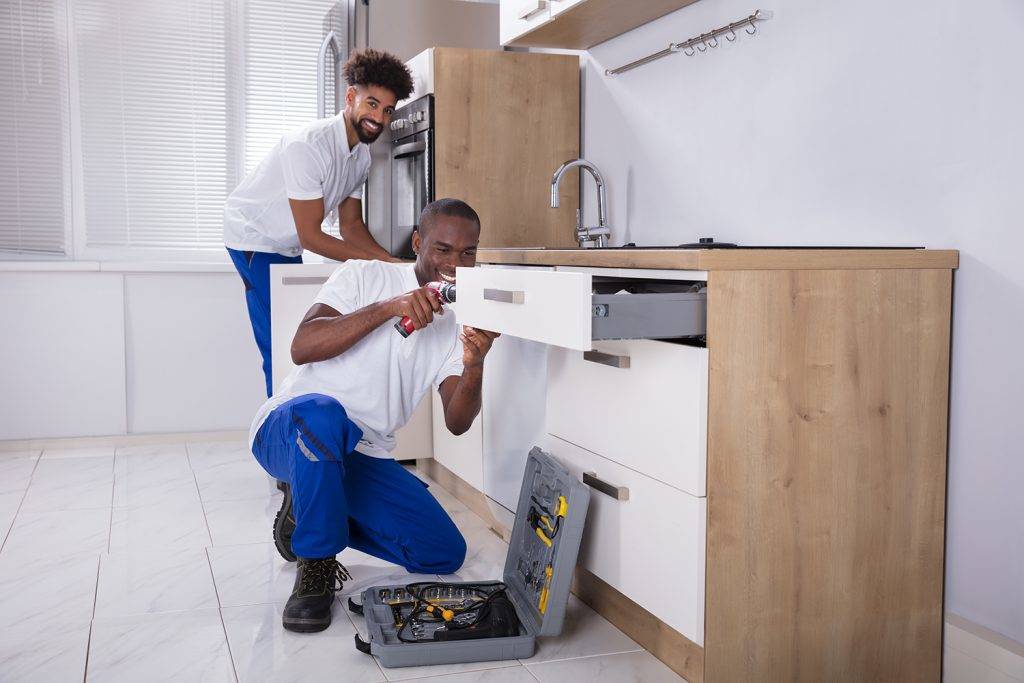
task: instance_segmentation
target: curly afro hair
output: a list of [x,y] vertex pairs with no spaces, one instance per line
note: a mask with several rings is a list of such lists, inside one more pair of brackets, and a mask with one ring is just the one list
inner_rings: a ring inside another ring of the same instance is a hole
[[399,101],[407,98],[414,88],[410,72],[407,67],[392,54],[371,48],[353,52],[343,67],[343,74],[348,85],[372,85],[384,88],[392,92]]

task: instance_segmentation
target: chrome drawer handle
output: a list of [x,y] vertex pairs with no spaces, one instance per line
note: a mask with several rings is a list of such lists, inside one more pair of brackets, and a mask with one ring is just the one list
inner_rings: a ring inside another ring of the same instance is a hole
[[617,500],[624,501],[629,501],[629,490],[627,487],[615,486],[598,478],[595,472],[583,472],[583,482],[587,485],[602,493]]
[[529,0],[531,1],[520,6],[516,16],[520,20],[527,20],[532,16],[546,8],[547,0]]
[[583,353],[583,360],[592,362],[616,368],[626,369],[630,369],[630,357],[627,355],[619,355],[590,350]]
[[525,291],[494,289],[485,289],[483,291],[483,297],[485,300],[505,303],[518,304],[525,304]]
[[287,276],[282,279],[282,284],[286,286],[291,285],[314,285],[312,284],[322,285],[328,280],[328,276]]

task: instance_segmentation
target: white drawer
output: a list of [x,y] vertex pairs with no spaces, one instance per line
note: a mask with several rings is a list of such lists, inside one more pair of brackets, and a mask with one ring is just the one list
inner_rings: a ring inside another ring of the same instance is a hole
[[600,278],[589,273],[515,269],[477,268],[458,268],[457,272],[459,318],[463,324],[553,345],[580,350],[590,350],[594,339],[626,339],[667,338],[704,335],[706,328],[706,296],[702,293],[661,291],[656,293],[613,294],[622,286],[649,288],[686,288],[686,283],[657,283],[653,281]]
[[592,353],[551,347],[548,361],[547,432],[695,496],[706,496],[706,445],[708,382],[708,352],[706,348],[648,340],[595,342]]
[[[580,564],[698,645],[703,645],[705,583],[706,499],[692,496],[607,460],[556,437],[548,436],[543,447],[562,462],[569,470],[594,487],[579,557]],[[620,500],[600,489],[619,489],[627,498]]]

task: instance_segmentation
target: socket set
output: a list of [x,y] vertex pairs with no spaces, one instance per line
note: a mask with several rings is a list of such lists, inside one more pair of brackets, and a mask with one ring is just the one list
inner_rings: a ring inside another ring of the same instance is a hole
[[355,638],[357,649],[377,656],[384,667],[397,667],[528,658],[534,654],[537,637],[560,634],[590,498],[590,490],[552,456],[535,447],[529,452],[502,578],[487,582],[419,583],[372,587],[361,593],[361,606],[350,600],[349,609],[365,616],[368,639]]

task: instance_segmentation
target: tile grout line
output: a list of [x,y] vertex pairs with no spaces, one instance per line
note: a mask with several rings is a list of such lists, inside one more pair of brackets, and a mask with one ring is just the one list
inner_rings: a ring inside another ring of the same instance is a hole
[[88,672],[89,657],[91,652],[91,641],[96,612],[96,607],[98,603],[98,595],[99,577],[101,569],[102,559],[102,555],[97,555],[97,562],[96,581],[94,589],[94,598],[89,628],[89,634],[87,638],[86,659],[85,657],[83,676],[83,683],[87,680]]
[[207,562],[218,606],[217,610],[225,640],[232,667],[232,671],[236,682],[239,680],[235,661],[229,638],[223,613],[223,607],[219,595],[215,574],[212,568],[212,559],[209,553],[209,546],[203,549]]
[[[206,559],[218,606],[217,611],[221,623],[227,649],[236,683],[239,679],[232,649],[229,638],[223,613],[223,606],[219,594],[215,573],[212,567],[212,559],[210,555],[210,545],[202,548]],[[212,545],[212,533],[210,529],[205,507],[205,502],[200,491],[197,477],[191,461],[191,454],[189,442],[185,441],[185,447],[186,459],[196,487],[209,539]]]
[[[197,495],[199,499],[204,521],[210,542],[210,546],[205,546],[208,548],[213,545],[212,531],[210,528],[205,505],[205,501],[202,495],[200,487],[198,483],[198,478],[191,461],[191,454],[189,442],[185,442],[186,459],[196,487]],[[210,563],[212,573],[212,560]],[[208,560],[210,554],[207,552]]]
[[107,552],[109,556],[111,549],[112,521],[113,516],[115,489],[116,491],[116,464],[118,447],[114,447],[114,455],[112,459],[112,482],[111,489],[110,512],[108,520],[108,533]]
[[0,543],[0,553],[4,549],[23,506],[29,487],[31,486],[35,471],[37,468],[44,449],[39,449],[29,475],[28,483],[22,493],[22,496],[10,525],[4,533],[3,539]]

